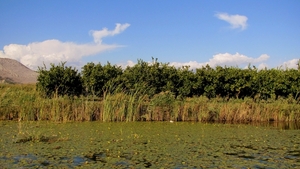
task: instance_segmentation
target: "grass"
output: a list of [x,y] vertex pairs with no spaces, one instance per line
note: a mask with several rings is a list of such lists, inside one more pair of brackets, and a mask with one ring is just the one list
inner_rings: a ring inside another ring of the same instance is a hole
[[102,121],[106,122],[113,121],[202,121],[213,121],[218,122],[222,121],[231,122],[249,122],[272,121],[284,121],[288,122],[295,121],[300,121],[300,106],[293,98],[270,100],[266,101],[262,100],[258,102],[253,100],[252,98],[236,99],[225,101],[221,98],[209,99],[203,96],[190,98],[176,98],[171,92],[163,92],[155,95],[151,98],[140,91],[129,93],[120,92],[110,93],[106,93],[104,98],[93,99],[82,96],[74,98],[64,97],[56,97],[49,99],[41,97],[35,89],[35,85],[24,85],[0,84],[0,120],[38,121],[45,120],[60,122],[75,121]]
[[48,132],[50,131],[48,127],[48,130],[42,129],[40,125],[38,123],[26,122],[19,122],[18,125],[17,134],[13,136],[13,142],[16,143],[36,142],[44,142],[51,143],[55,142],[68,140],[68,138],[66,137],[62,137],[59,135],[51,133],[53,132]]

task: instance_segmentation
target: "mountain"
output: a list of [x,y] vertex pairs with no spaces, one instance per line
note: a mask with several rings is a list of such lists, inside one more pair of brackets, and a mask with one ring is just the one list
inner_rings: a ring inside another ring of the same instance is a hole
[[0,58],[0,83],[19,83],[23,84],[36,83],[37,81],[38,73],[30,69],[19,62],[15,60],[7,58]]

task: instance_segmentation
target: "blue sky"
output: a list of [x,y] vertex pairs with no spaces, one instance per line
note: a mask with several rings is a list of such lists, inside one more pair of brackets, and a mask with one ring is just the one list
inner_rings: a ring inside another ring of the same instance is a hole
[[206,64],[213,66],[219,65],[236,66],[243,68],[250,63],[259,67],[275,68],[280,66],[292,68],[296,68],[297,61],[300,57],[300,1],[296,0],[281,1],[277,0],[246,0],[242,1],[230,0],[191,0],[187,1],[179,0],[152,1],[122,0],[88,0],[84,1],[74,0],[66,0],[62,1],[54,0],[32,0],[28,1],[14,0],[0,0],[0,57],[15,59],[34,70],[40,65],[65,61],[70,65],[80,68],[88,62],[100,62],[104,64],[108,61],[113,64],[124,65],[132,65],[139,59],[146,61],[151,61],[151,57],[157,58],[161,62],[167,62],[175,66],[190,65],[193,69]]

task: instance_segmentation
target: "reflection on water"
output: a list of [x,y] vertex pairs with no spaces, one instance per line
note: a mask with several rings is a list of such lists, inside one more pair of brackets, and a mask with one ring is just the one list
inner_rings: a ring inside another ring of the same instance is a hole
[[[245,124],[259,127],[263,127],[279,129],[284,130],[300,130],[300,122],[280,122],[271,121],[267,122],[251,122],[245,123],[229,122],[224,122],[220,124],[234,124],[238,125],[241,124]],[[210,123],[213,124],[215,123]]]
[[262,122],[260,123],[251,123],[252,125],[264,127],[269,127],[285,130],[299,130],[300,128],[300,122]]
[[287,123],[281,122],[282,123],[277,122],[273,122],[274,127],[275,127],[286,130],[299,130],[300,128],[300,122],[291,122]]

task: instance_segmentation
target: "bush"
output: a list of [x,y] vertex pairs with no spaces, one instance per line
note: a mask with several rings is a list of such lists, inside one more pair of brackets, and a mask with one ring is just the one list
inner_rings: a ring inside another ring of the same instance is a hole
[[82,79],[84,88],[87,95],[95,95],[99,97],[102,97],[105,89],[108,88],[112,88],[114,84],[115,85],[117,86],[118,85],[117,78],[122,75],[122,69],[120,66],[112,65],[108,62],[106,65],[102,66],[101,63],[95,64],[91,62],[92,63],[87,63],[82,69]]
[[82,92],[82,83],[80,73],[74,68],[65,66],[65,62],[61,62],[61,63],[57,65],[51,64],[51,66],[50,70],[47,70],[45,64],[44,67],[39,67],[38,70],[39,75],[37,81],[38,81],[36,85],[38,90],[40,91],[42,95],[46,97],[61,96],[67,95],[68,96],[78,96],[83,93]]

